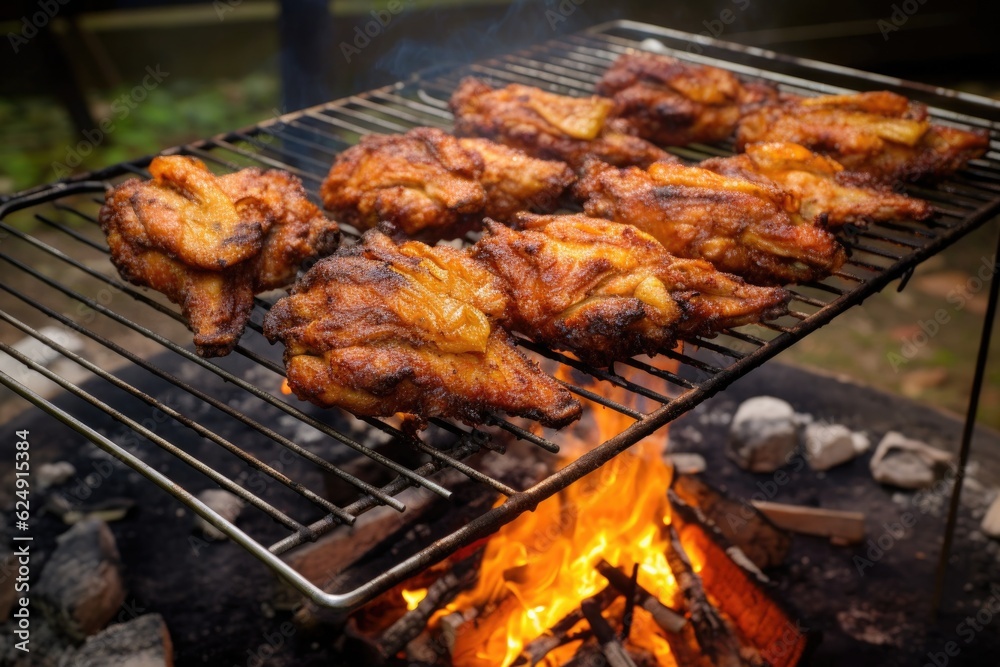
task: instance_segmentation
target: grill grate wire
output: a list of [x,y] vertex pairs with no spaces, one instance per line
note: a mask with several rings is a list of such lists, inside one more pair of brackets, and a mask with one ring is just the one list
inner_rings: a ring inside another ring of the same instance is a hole
[[[669,54],[779,83],[786,90],[811,95],[877,88],[894,89],[931,104],[935,120],[989,128],[994,136],[987,156],[940,185],[907,187],[907,192],[933,202],[936,213],[929,221],[884,223],[841,236],[851,255],[842,269],[826,280],[794,287],[788,316],[726,332],[714,339],[691,338],[682,351],[669,351],[659,357],[679,362],[682,372],[657,367],[657,360],[634,359],[600,370],[519,337],[523,350],[560,369],[561,382],[577,396],[632,420],[629,426],[529,488],[517,489],[485,473],[472,455],[501,456],[512,438],[552,453],[560,452],[560,435],[496,416],[476,429],[436,418],[419,437],[389,420],[351,417],[337,411],[319,411],[277,393],[283,373],[278,352],[263,342],[260,322],[276,296],[257,297],[248,330],[234,353],[246,359],[267,380],[243,378],[226,360],[204,360],[191,351],[179,310],[155,294],[122,282],[110,267],[96,216],[105,186],[133,176],[148,178],[149,157],[15,195],[0,203],[1,291],[34,319],[60,325],[99,344],[113,358],[140,369],[207,406],[234,426],[276,445],[356,490],[355,500],[341,507],[238,445],[215,429],[121,378],[112,363],[98,364],[61,344],[5,308],[0,313],[6,333],[32,337],[123,395],[122,407],[97,398],[82,382],[70,381],[0,340],[0,351],[115,420],[277,522],[287,534],[268,547],[197,500],[192,493],[92,427],[72,411],[42,397],[18,378],[0,371],[0,382],[153,481],[236,541],[319,605],[347,611],[496,529],[601,465],[889,283],[1000,212],[999,105],[984,99],[638,23],[618,21],[434,76],[414,79],[273,119],[259,125],[165,151],[196,156],[221,173],[251,166],[285,169],[302,178],[313,198],[335,155],[369,132],[399,133],[421,124],[451,129],[446,100],[463,75],[482,76],[497,84],[522,83],[574,95],[591,94],[595,82],[618,55],[656,38]],[[399,493],[417,486],[448,500],[454,492],[434,477],[445,468],[457,470],[469,481],[507,497],[505,502],[348,592],[328,593],[288,565],[281,556],[382,505],[404,513]],[[310,504],[313,514],[297,519],[141,423],[151,407]],[[387,484],[368,482],[295,441],[302,427],[336,447],[349,447],[393,478]],[[356,435],[368,431],[405,443],[424,456],[418,465],[405,466]],[[694,145],[670,150],[688,162],[731,153],[730,147]],[[114,299],[128,297],[150,309],[150,323],[138,322],[115,311]],[[162,350],[162,355],[139,355],[114,340],[121,333],[142,336]],[[243,392],[237,407],[201,385],[213,377]],[[11,219],[28,215],[49,232],[45,240],[19,230]],[[613,387],[647,401],[630,405],[607,395]],[[51,277],[52,265],[72,271],[78,282]],[[358,238],[357,230],[344,225],[345,238]]]

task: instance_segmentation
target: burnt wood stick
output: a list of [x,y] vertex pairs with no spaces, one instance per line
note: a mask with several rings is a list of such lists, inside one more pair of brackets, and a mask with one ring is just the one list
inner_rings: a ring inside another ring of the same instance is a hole
[[[659,627],[669,633],[678,633],[687,622],[684,616],[665,605],[641,585],[635,584],[635,603],[650,613]],[[597,564],[596,569],[608,580],[612,587],[626,595],[632,584],[630,578],[603,559]]]
[[668,527],[670,535],[665,554],[676,581],[684,597],[695,636],[703,653],[708,656],[716,667],[743,667],[744,663],[740,655],[740,644],[725,621],[708,600],[699,576],[695,573],[674,526],[671,523]]
[[478,576],[481,560],[481,553],[455,564],[451,569],[429,587],[425,598],[419,602],[416,608],[406,613],[386,630],[377,643],[379,652],[386,660],[393,657],[424,630],[430,617],[440,608],[451,601],[461,591],[472,585]]
[[637,595],[638,583],[639,564],[637,561],[633,566],[632,573],[628,583],[629,585],[625,595],[626,599],[623,613],[622,628],[620,639],[623,643],[627,640],[630,634],[633,621],[634,609]]
[[574,655],[563,667],[606,667],[607,661],[601,650],[597,644],[593,642],[584,642],[578,649]]
[[[526,644],[513,666],[529,665],[533,667],[545,657],[548,653],[562,645],[582,637],[578,632],[573,636],[567,634],[585,618],[580,607],[572,611],[537,638]],[[588,599],[595,601],[602,610],[610,605],[620,595],[614,587],[608,586]]]
[[601,647],[601,651],[607,659],[609,667],[636,667],[635,663],[628,655],[613,629],[603,617],[601,608],[592,600],[585,600],[581,605],[581,609]]

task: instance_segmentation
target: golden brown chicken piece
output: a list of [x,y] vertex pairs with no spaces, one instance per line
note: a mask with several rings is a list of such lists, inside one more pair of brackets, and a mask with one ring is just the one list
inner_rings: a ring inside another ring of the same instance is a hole
[[887,90],[849,95],[834,95],[809,98],[790,98],[781,104],[763,107],[744,116],[738,127],[737,144],[740,150],[749,143],[773,141],[798,143],[816,152],[831,156],[849,171],[867,174],[884,181],[915,180],[926,177],[942,177],[960,169],[971,159],[982,156],[990,145],[987,131],[971,131],[933,124],[928,120],[926,107]]
[[480,226],[484,215],[506,220],[519,210],[551,211],[555,208],[562,193],[576,178],[565,163],[532,158],[520,151],[483,139],[457,139],[436,128],[416,128],[403,135],[366,135],[359,144],[338,155],[321,190],[326,207],[344,221],[364,230],[388,221],[405,235],[435,238],[453,237]]
[[482,213],[486,216],[505,223],[513,221],[515,214],[521,211],[550,212],[558,208],[559,200],[566,188],[576,181],[576,176],[566,163],[554,160],[545,160],[532,157],[522,151],[483,138],[463,138],[458,140],[463,148],[479,155],[485,164],[480,180],[486,191],[486,205]]
[[661,145],[684,145],[696,142],[712,143],[728,139],[734,132],[741,115],[757,105],[777,102],[779,93],[774,86],[761,82],[743,82],[729,71],[714,67],[685,62],[669,56],[639,52],[620,55],[598,83],[596,89],[598,93],[614,100],[613,116],[623,122],[630,133]]
[[472,214],[481,213],[486,204],[486,190],[479,182],[485,166],[479,155],[463,148],[454,137],[434,128],[416,128],[403,135],[365,135],[358,144],[338,155],[320,191],[324,204],[337,218],[362,230],[373,228],[380,222],[389,222],[407,235],[416,235],[427,230],[444,233],[451,230],[461,233],[460,227]]
[[839,227],[849,223],[864,224],[870,221],[886,221],[907,219],[922,220],[933,215],[933,208],[929,202],[893,192],[891,188],[875,182],[867,186],[857,184],[857,179],[844,178],[844,167],[831,158],[815,153],[798,144],[778,142],[747,144],[744,153],[725,158],[713,158],[700,163],[700,167],[726,176],[741,178],[763,184],[774,184],[795,196],[799,202],[798,212],[805,219],[825,227]]
[[577,185],[577,194],[583,200],[586,214],[634,225],[660,241],[669,252],[680,257],[705,259],[722,271],[736,274],[755,284],[776,285],[820,279],[837,270],[846,259],[845,251],[831,234],[824,229],[802,222],[795,212],[797,204],[791,196],[781,190],[745,180],[723,176],[701,168],[658,163],[645,170],[634,168],[618,169],[593,160]]
[[517,223],[523,232],[487,220],[485,236],[472,247],[472,253],[504,281],[511,298],[502,324],[548,346],[570,351],[587,363],[602,366],[640,354],[653,355],[674,346],[678,333],[708,334],[784,313],[788,295],[782,288],[752,286],[735,277],[721,273],[706,261],[673,258],[654,238],[632,226],[580,215],[544,216],[521,214]]
[[264,332],[270,342],[283,341],[288,384],[299,398],[324,406],[338,406],[358,415],[388,416],[402,411],[422,417],[455,417],[469,424],[483,423],[494,410],[534,419],[547,426],[560,427],[580,417],[582,407],[567,390],[522,355],[496,320],[506,310],[507,298],[495,277],[463,251],[445,246],[433,247],[414,241],[398,245],[378,230],[367,231],[361,242],[317,263],[284,299],[278,301],[265,319]]
[[155,157],[148,167],[153,180],[130,179],[108,190],[99,218],[111,251],[111,260],[127,281],[159,291],[181,306],[192,332],[198,353],[204,356],[225,356],[235,347],[253,308],[253,294],[290,283],[302,262],[334,251],[339,241],[339,228],[308,201],[299,179],[283,172],[248,169],[222,177],[215,176],[198,160],[184,156]]
[[537,158],[561,160],[576,169],[582,167],[587,157],[592,156],[615,165],[648,165],[655,161],[676,160],[663,150],[638,137],[631,136],[615,127],[611,121],[612,101],[601,97],[577,98],[560,95],[515,83],[501,89],[494,89],[476,78],[465,78],[451,97],[450,107],[455,115],[455,130],[458,135],[485,137],[524,151]]

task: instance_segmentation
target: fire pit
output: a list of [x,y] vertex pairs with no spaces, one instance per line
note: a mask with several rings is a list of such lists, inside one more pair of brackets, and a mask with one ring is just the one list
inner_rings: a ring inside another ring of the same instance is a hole
[[[822,282],[794,287],[790,315],[707,339],[694,338],[656,360],[637,358],[603,371],[523,339],[518,342],[587,404],[585,419],[572,430],[554,435],[529,422],[500,419],[475,429],[436,419],[418,439],[395,420],[363,419],[307,407],[283,394],[279,355],[261,336],[261,321],[274,298],[259,298],[246,336],[233,357],[208,362],[189,350],[176,308],[121,281],[110,270],[96,216],[104,186],[145,171],[147,160],[119,165],[74,181],[25,192],[0,205],[0,228],[8,236],[0,256],[8,276],[1,288],[40,319],[87,337],[134,368],[120,375],[114,362],[93,363],[15,315],[0,313],[6,325],[39,340],[84,370],[91,383],[67,379],[3,343],[0,349],[22,365],[19,377],[0,375],[1,382],[170,493],[227,537],[250,552],[315,604],[343,616],[375,598],[403,602],[397,619],[387,613],[369,627],[354,617],[356,641],[389,661],[423,632],[454,628],[450,659],[456,664],[516,664],[545,635],[558,642],[543,654],[553,665],[601,654],[602,659],[663,664],[692,650],[718,664],[795,664],[807,646],[804,634],[783,635],[797,620],[766,598],[738,555],[734,560],[697,509],[665,494],[673,475],[662,461],[663,427],[987,220],[1000,209],[995,160],[987,157],[939,186],[913,190],[936,207],[929,221],[878,224],[842,239],[852,254],[844,268]],[[980,116],[996,111],[973,96],[943,94],[889,79],[819,65],[651,26],[621,21],[432,78],[408,81],[177,149],[228,171],[252,164],[285,168],[315,191],[333,156],[367,132],[401,132],[416,125],[450,126],[447,97],[463,75],[473,74],[576,94],[586,93],[615,56],[655,38],[666,51],[776,83],[804,95],[880,86],[929,102],[935,119],[991,128]],[[417,523],[427,528],[348,575],[331,555],[343,549],[344,525],[379,538],[414,530]],[[192,495],[207,486],[222,487],[249,507],[237,524]],[[52,403],[24,385],[30,374],[39,374],[63,388],[71,399]],[[440,604],[412,631],[392,636],[392,626],[427,600]],[[58,232],[56,242],[42,241],[17,230],[16,216],[31,216]],[[437,601],[412,579],[428,572],[456,580]],[[544,537],[542,566],[512,573],[540,532]],[[723,147],[691,146],[674,151],[689,161],[727,153]],[[138,355],[121,341],[138,336],[165,352],[161,356]],[[120,314],[122,300],[135,300],[148,307],[140,320]],[[52,263],[68,265],[78,276],[73,282],[52,278]],[[696,58],[682,48],[691,39],[706,47]],[[463,510],[443,520],[442,500]],[[121,426],[98,430],[108,416]],[[575,508],[568,520],[560,506]],[[623,501],[622,488],[636,491]]]

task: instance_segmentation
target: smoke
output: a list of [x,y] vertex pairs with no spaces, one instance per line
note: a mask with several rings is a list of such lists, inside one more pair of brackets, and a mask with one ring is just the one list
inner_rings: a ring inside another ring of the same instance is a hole
[[[621,6],[612,6],[600,0],[515,0],[501,18],[496,18],[494,10],[485,15],[470,8],[457,13],[460,22],[450,34],[437,34],[419,38],[403,37],[375,62],[375,69],[395,79],[402,79],[417,71],[430,68],[441,69],[462,65],[499,53],[505,53],[527,45],[534,44],[601,22],[618,18],[622,11]],[[456,22],[456,12],[445,9],[437,9],[419,16],[404,17],[406,21],[438,25],[442,33],[446,31],[448,24]]]

